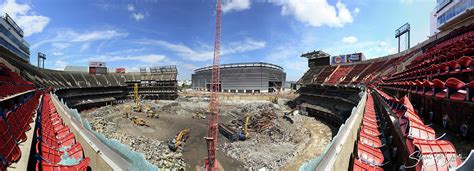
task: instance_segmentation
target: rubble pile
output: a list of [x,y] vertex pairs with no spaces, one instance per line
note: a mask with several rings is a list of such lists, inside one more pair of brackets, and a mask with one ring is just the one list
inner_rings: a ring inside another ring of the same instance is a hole
[[253,170],[257,170],[261,168],[267,168],[271,170],[275,170],[285,165],[301,152],[305,149],[300,147],[308,142],[310,134],[308,130],[302,126],[302,120],[301,116],[294,116],[294,125],[282,118],[280,111],[277,111],[274,104],[266,103],[262,104],[248,104],[230,111],[235,115],[239,114],[241,116],[229,122],[228,125],[236,129],[241,128],[244,123],[245,117],[241,115],[251,114],[251,119],[248,126],[250,131],[250,138],[245,141],[228,142],[221,145],[222,149],[230,156],[242,162],[247,169]]
[[138,136],[130,135],[124,133],[118,130],[116,124],[107,120],[103,117],[97,115],[97,112],[92,112],[91,114],[97,116],[91,119],[90,121],[92,129],[104,135],[110,139],[115,139],[121,143],[126,145],[136,152],[144,154],[147,161],[161,169],[165,169],[178,170],[186,168],[186,164],[184,161],[182,153],[182,149],[178,148],[178,150],[174,152],[168,149],[166,142],[160,141],[142,136]]
[[[257,104],[259,105],[251,104],[247,104],[242,107],[236,109],[231,111],[231,112],[242,115],[247,116],[245,115],[250,115],[250,121],[248,126],[248,130],[256,132],[261,132],[272,127],[273,126],[273,122],[272,121],[277,118],[277,116],[274,110],[273,105],[273,104],[264,103],[262,104]],[[231,121],[229,125],[235,129],[240,128],[244,125],[245,119],[245,117],[241,117],[239,118]]]

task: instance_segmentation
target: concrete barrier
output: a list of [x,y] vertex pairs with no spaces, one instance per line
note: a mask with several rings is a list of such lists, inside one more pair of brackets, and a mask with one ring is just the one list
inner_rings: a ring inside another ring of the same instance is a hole
[[362,97],[357,106],[358,107],[353,108],[351,115],[341,127],[336,135],[333,139],[331,143],[327,146],[323,155],[317,156],[303,164],[300,168],[299,171],[328,170],[349,170],[349,167],[351,156],[354,150],[354,145],[357,139],[358,134],[357,133],[360,127],[367,97],[367,93],[368,92],[364,91]]

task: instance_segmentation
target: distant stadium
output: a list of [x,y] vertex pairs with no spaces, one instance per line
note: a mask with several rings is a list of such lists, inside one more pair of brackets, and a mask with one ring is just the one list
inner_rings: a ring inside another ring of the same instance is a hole
[[[225,64],[220,66],[221,81],[220,86],[221,92],[240,93],[255,93],[272,92],[281,91],[284,89],[283,85],[285,85],[286,75],[282,67],[272,64],[260,62],[253,63],[241,63]],[[212,66],[196,69],[194,74],[192,74],[192,88],[195,90],[210,91],[210,88],[212,76]]]
[[[0,171],[11,170],[196,170],[224,168],[230,170],[412,170],[421,171],[474,170],[474,0],[438,0],[434,10],[430,15],[431,33],[430,38],[410,48],[410,24],[406,23],[395,31],[395,38],[406,37],[408,47],[397,53],[366,60],[362,49],[357,53],[332,55],[322,50],[306,52],[299,56],[308,60],[308,69],[289,90],[283,91],[286,80],[285,70],[280,66],[263,62],[219,64],[222,11],[221,1],[217,0],[216,12],[208,18],[216,17],[214,68],[210,66],[193,70],[191,90],[177,84],[178,69],[175,65],[142,67],[139,72],[126,72],[126,68],[120,67],[109,73],[106,62],[90,61],[89,66],[74,66],[62,71],[43,68],[47,54],[38,53],[37,66],[31,59],[29,45],[24,38],[24,32],[7,13],[0,20]],[[212,78],[212,72],[217,73],[219,67],[221,76]],[[132,6],[128,6],[129,11],[135,10]]]

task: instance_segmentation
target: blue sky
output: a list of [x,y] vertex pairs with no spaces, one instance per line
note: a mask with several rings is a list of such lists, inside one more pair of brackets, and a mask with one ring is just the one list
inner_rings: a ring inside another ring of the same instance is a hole
[[[109,68],[124,67],[129,71],[138,71],[140,67],[168,65],[177,65],[179,70],[178,80],[189,79],[194,69],[212,64],[213,40],[215,21],[214,0],[89,0],[25,0],[0,0],[0,9],[2,13],[8,12],[24,30],[32,52],[31,61],[36,61],[37,51],[48,55],[44,66],[51,69],[62,69],[67,65],[79,65],[86,66],[90,60],[106,61]],[[333,55],[362,52],[369,58],[379,57],[396,52],[397,41],[394,37],[394,30],[406,22],[411,23],[412,33],[412,46],[426,39],[429,34],[429,15],[436,5],[436,0],[224,0],[223,10],[222,47],[221,63],[246,62],[268,62],[283,66],[287,74],[287,80],[298,80],[307,69],[307,61],[299,56],[303,53],[314,50],[323,50]]]

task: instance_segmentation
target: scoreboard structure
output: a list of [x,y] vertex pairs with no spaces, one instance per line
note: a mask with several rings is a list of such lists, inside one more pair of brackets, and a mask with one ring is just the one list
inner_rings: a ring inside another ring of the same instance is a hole
[[348,63],[360,62],[361,61],[365,60],[365,57],[363,53],[354,53],[352,54],[340,55],[336,56],[332,56],[331,59],[330,64],[333,65]]
[[89,74],[99,75],[103,75],[107,74],[108,69],[107,71],[106,63],[104,62],[95,61],[91,61],[90,63],[89,61]]

